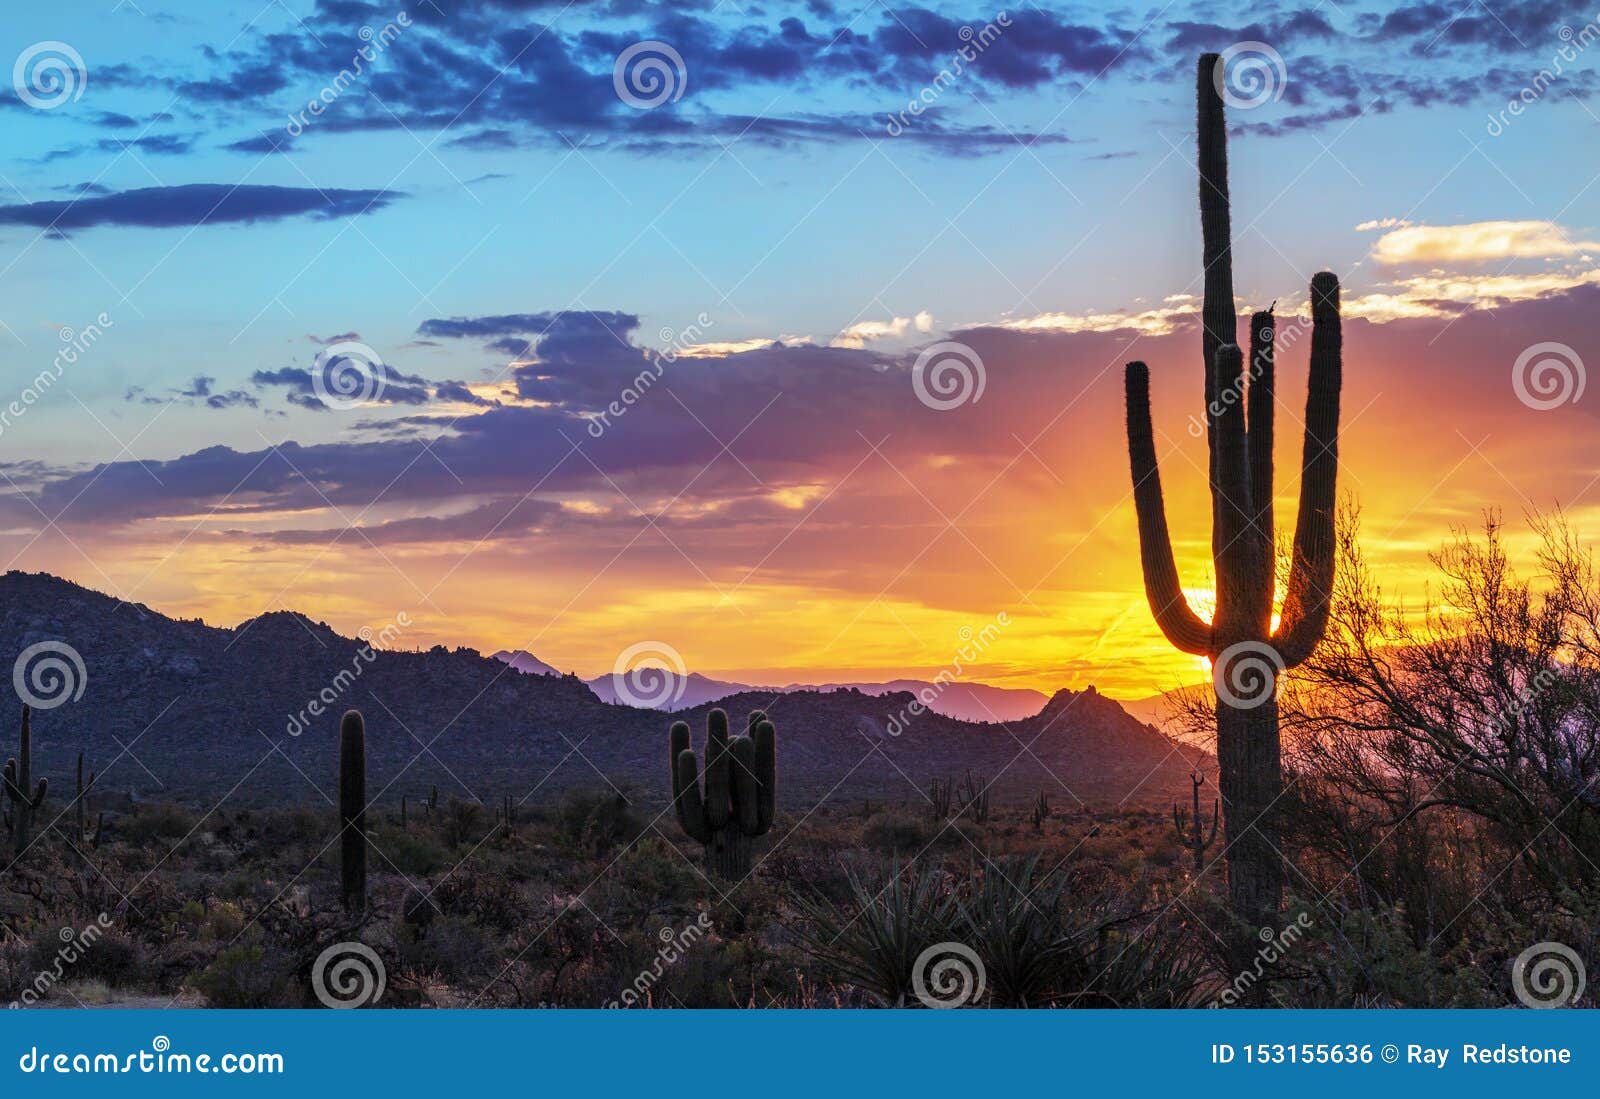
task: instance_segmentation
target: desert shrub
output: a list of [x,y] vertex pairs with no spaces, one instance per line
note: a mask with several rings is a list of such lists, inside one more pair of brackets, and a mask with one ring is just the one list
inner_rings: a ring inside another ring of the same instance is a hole
[[389,863],[403,875],[428,875],[447,867],[445,850],[432,837],[416,833],[385,830],[374,837],[374,843],[383,853]]
[[580,788],[566,793],[557,805],[556,819],[559,832],[573,845],[598,856],[607,853],[619,845],[632,843],[645,828],[645,822],[638,816],[626,795],[608,788]]
[[451,916],[434,920],[424,930],[400,943],[401,959],[409,966],[435,974],[447,983],[459,985],[479,982],[501,966],[497,941],[482,929],[465,918]]
[[933,834],[933,829],[926,820],[901,812],[885,812],[870,819],[862,830],[862,841],[865,846],[881,851],[913,857],[927,847]]
[[942,871],[922,863],[874,869],[863,873],[847,867],[850,901],[839,907],[823,896],[802,894],[795,899],[804,919],[796,931],[804,950],[824,966],[836,982],[854,986],[879,1006],[905,1007],[912,1000],[914,963],[926,948],[949,939],[957,908]]
[[137,845],[153,840],[178,840],[190,834],[197,822],[197,818],[185,809],[169,803],[142,805],[118,821],[117,830],[119,837]]
[[207,968],[194,979],[194,987],[204,995],[208,1007],[240,1009],[298,1007],[303,999],[293,961],[287,954],[273,947],[256,944],[242,944],[224,949]]

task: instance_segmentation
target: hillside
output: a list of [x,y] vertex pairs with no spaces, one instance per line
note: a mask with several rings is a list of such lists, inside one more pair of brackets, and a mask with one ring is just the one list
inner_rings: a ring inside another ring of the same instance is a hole
[[[338,715],[353,706],[368,717],[369,795],[382,802],[421,796],[435,783],[441,794],[492,800],[508,793],[535,803],[569,787],[615,784],[658,804],[666,799],[665,715],[602,702],[575,676],[523,675],[473,650],[375,651],[299,614],[273,611],[230,629],[170,618],[47,575],[11,572],[0,578],[0,631],[13,655],[40,641],[66,641],[82,656],[87,674],[82,698],[34,716],[34,770],[67,790],[78,751],[101,773],[101,793],[134,797],[323,804],[332,796]],[[768,708],[780,730],[783,796],[792,810],[827,794],[918,800],[929,780],[970,769],[994,779],[997,797],[1021,799],[1046,788],[1058,806],[1163,803],[1187,786],[1188,765],[1166,738],[1091,689],[1057,693],[1038,716],[1007,724],[973,724],[925,712],[915,717],[909,692],[871,696],[855,690],[740,693],[722,701],[740,723],[750,707]],[[0,755],[15,752],[15,717],[7,715],[0,731]],[[708,703],[682,712],[701,743]]]

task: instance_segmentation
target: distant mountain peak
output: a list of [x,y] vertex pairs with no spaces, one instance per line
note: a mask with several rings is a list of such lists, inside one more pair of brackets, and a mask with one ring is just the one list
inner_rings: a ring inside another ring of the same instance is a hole
[[519,649],[517,650],[502,650],[493,654],[492,659],[500,661],[525,674],[560,676],[561,672],[553,666],[541,660],[527,650]]

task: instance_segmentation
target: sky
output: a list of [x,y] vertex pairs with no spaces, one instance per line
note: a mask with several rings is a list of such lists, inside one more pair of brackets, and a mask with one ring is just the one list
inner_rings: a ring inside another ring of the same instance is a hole
[[1150,362],[1160,454],[1181,572],[1200,605],[1211,587],[1197,326],[1200,256],[1193,146],[1194,61],[1205,50],[1228,56],[1236,292],[1241,311],[1276,302],[1279,320],[1278,516],[1290,529],[1304,400],[1306,284],[1317,269],[1342,279],[1346,345],[1340,490],[1362,507],[1365,550],[1396,597],[1425,599],[1429,551],[1485,512],[1561,508],[1584,530],[1600,517],[1600,454],[1583,362],[1600,357],[1599,14],[1556,3],[1255,4],[1088,5],[1017,5],[488,0],[199,2],[65,0],[7,13],[0,54],[15,61],[0,111],[0,557],[167,613],[230,626],[268,610],[296,609],[349,635],[406,619],[400,645],[524,649],[590,677],[643,646],[693,671],[761,683],[960,674],[1002,686],[1099,689],[1131,699],[1204,678],[1204,666],[1163,642],[1144,605],[1123,429],[1122,364]]

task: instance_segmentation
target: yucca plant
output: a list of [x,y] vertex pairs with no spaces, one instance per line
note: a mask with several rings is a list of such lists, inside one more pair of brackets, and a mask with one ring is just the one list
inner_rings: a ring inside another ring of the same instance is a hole
[[1277,677],[1305,660],[1324,635],[1334,575],[1337,438],[1342,367],[1338,280],[1326,271],[1311,278],[1310,303],[1313,327],[1298,518],[1278,627],[1272,626],[1276,578],[1273,508],[1274,320],[1270,307],[1252,318],[1248,387],[1238,337],[1233,291],[1222,58],[1211,53],[1200,58],[1197,80],[1199,176],[1204,272],[1202,339],[1216,596],[1213,620],[1204,620],[1188,605],[1174,560],[1154,445],[1147,366],[1131,361],[1126,370],[1127,428],[1145,588],[1156,622],[1174,647],[1211,658],[1216,695],[1217,743],[1231,906],[1245,931],[1240,942],[1275,922],[1284,881],[1276,807],[1282,784],[1277,696]]
[[835,982],[853,986],[880,1007],[903,1007],[914,1004],[914,966],[924,951],[951,938],[959,909],[942,871],[912,863],[903,867],[897,864],[864,874],[848,864],[846,870],[849,897],[842,908],[821,894],[803,894],[794,898],[802,918],[795,931],[803,949],[832,972]]

